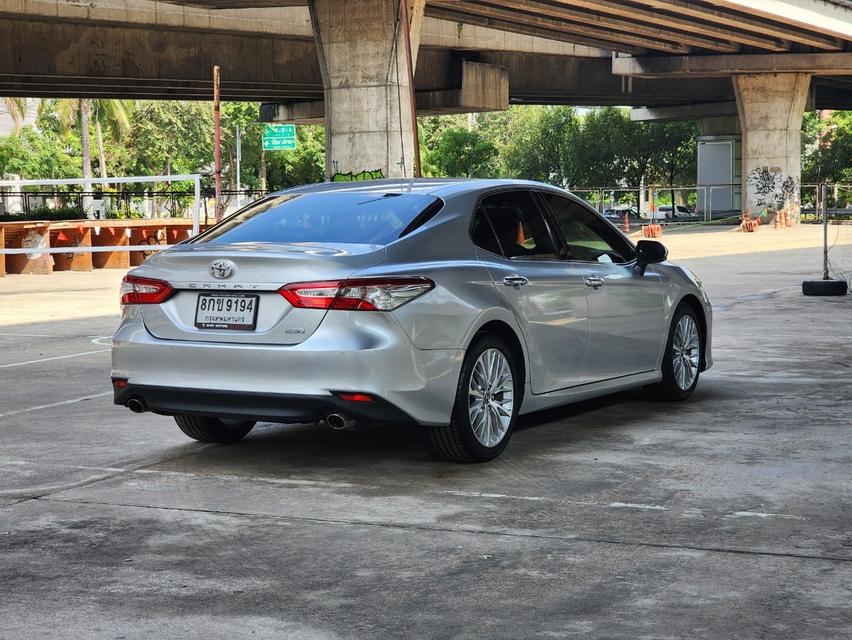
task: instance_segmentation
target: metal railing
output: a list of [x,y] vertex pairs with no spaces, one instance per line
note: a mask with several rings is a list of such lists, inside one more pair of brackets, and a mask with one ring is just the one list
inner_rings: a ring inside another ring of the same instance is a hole
[[[722,223],[739,224],[742,216],[742,186],[740,182],[708,185],[659,185],[592,187],[576,187],[569,190],[587,201],[600,212],[615,211],[617,216],[631,210],[650,222],[668,225],[681,225],[701,223]],[[800,186],[800,221],[805,222],[820,222],[820,213],[824,208],[833,220],[852,220],[852,184],[838,183],[807,183]],[[827,193],[825,207],[820,199]],[[750,212],[754,216],[762,212]]]

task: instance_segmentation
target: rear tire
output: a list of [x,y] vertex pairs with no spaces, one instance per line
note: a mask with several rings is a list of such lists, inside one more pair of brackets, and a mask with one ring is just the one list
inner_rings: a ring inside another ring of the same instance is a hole
[[521,400],[522,382],[519,378],[517,365],[511,349],[498,337],[488,334],[483,334],[474,340],[465,357],[456,394],[455,403],[450,424],[431,428],[430,435],[433,444],[442,457],[450,461],[469,463],[489,461],[497,457],[507,446],[513,431]]
[[214,418],[185,415],[175,415],[174,420],[184,434],[198,441],[209,443],[232,444],[244,438],[255,426],[255,422],[247,421],[226,421]]
[[[643,386],[643,390],[652,400],[671,401],[681,401],[689,398],[698,384],[700,370],[704,357],[705,338],[702,334],[696,311],[687,304],[681,304],[676,310],[673,316],[662,364],[663,379],[655,384]],[[691,338],[685,334],[694,332],[696,337]]]
[[846,280],[831,279],[826,280],[811,280],[802,282],[802,294],[808,296],[841,296],[847,294],[848,286]]

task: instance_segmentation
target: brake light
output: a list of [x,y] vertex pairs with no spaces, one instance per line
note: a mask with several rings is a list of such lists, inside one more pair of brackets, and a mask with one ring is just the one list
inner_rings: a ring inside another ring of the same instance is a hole
[[169,283],[161,280],[130,275],[126,275],[122,282],[120,292],[120,302],[122,305],[131,304],[158,304],[163,302],[169,298],[175,292]]
[[278,292],[295,307],[321,309],[371,311],[391,311],[434,288],[434,284],[430,279],[419,277],[389,277],[385,278],[366,278],[337,281],[294,283],[283,286]]
[[350,402],[356,402],[369,403],[373,402],[372,396],[362,393],[356,393],[340,392],[336,395],[342,400]]

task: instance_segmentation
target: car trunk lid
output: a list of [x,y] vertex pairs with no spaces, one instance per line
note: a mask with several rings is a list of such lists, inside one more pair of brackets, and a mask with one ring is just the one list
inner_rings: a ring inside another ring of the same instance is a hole
[[[298,344],[313,334],[324,318],[327,310],[294,308],[277,290],[286,283],[342,280],[365,268],[379,264],[385,260],[384,246],[357,244],[321,244],[311,243],[283,244],[241,243],[228,245],[188,244],[150,258],[135,274],[167,281],[176,291],[165,303],[140,305],[143,320],[149,332],[157,338],[196,341],[265,344]],[[235,317],[241,326],[244,321],[254,319],[254,327],[226,328]],[[213,316],[204,312],[212,307]],[[205,326],[196,326],[199,319]]]

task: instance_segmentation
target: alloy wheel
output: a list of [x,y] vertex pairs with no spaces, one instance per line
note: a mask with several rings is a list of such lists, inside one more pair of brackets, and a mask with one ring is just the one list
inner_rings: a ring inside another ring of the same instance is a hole
[[513,416],[514,396],[514,387],[512,371],[506,356],[499,349],[489,348],[480,355],[473,368],[470,380],[468,395],[468,405],[470,422],[476,439],[484,446],[490,448],[499,444],[507,433]]
[[700,337],[698,328],[694,318],[687,314],[681,317],[676,326],[672,342],[672,356],[673,370],[676,383],[681,390],[686,391],[691,388],[698,374],[700,361]]

